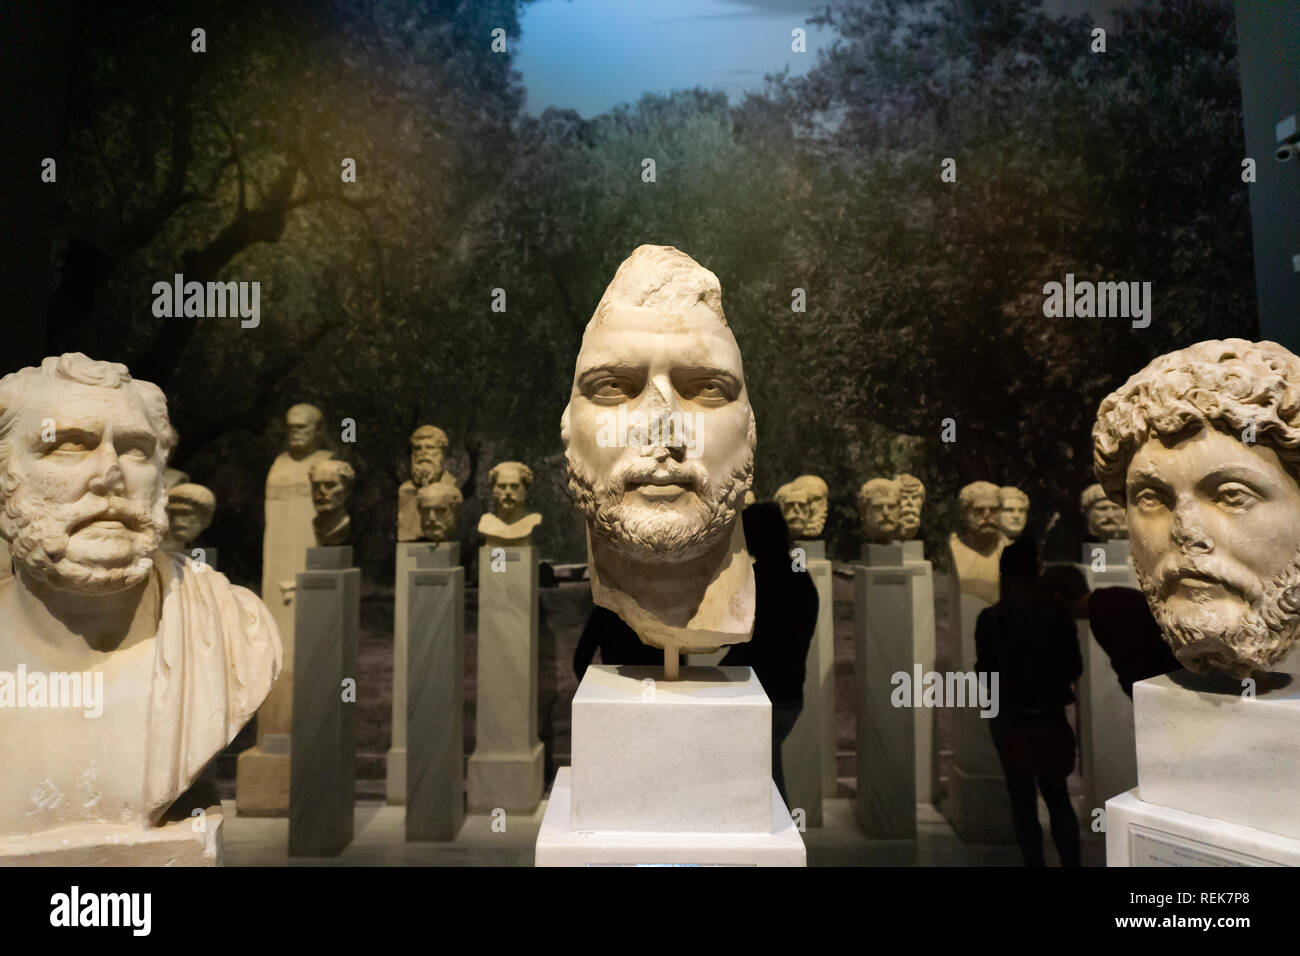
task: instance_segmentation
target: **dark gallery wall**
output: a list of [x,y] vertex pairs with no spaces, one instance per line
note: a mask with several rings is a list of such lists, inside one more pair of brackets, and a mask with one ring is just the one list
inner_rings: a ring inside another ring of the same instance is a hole
[[1278,145],[1274,126],[1291,115],[1300,115],[1300,3],[1293,0],[1237,0],[1236,9],[1244,130],[1248,156],[1256,160],[1257,180],[1249,190],[1261,338],[1276,341],[1294,351],[1300,351],[1300,276],[1292,257],[1300,256],[1300,153],[1283,163],[1273,159]]

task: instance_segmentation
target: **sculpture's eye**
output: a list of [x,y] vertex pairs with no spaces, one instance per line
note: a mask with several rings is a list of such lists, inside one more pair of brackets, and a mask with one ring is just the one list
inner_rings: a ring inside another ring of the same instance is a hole
[[1147,511],[1151,511],[1163,507],[1165,503],[1163,498],[1155,489],[1147,488],[1138,492],[1133,499],[1136,505],[1141,509]]
[[1244,512],[1254,506],[1260,499],[1259,495],[1244,485],[1238,482],[1226,482],[1217,489],[1215,501],[1227,510],[1238,512]]
[[635,397],[636,392],[631,383],[625,379],[607,377],[596,380],[592,387],[592,396],[597,398],[610,399],[623,399]]

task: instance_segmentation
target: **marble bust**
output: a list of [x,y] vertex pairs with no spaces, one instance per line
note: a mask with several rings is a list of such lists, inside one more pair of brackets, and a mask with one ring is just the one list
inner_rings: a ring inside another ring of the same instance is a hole
[[1005,486],[999,489],[1000,497],[1000,509],[999,528],[1009,541],[1015,541],[1023,531],[1026,525],[1030,501],[1028,495],[1017,487]]
[[309,468],[308,476],[315,515],[313,519],[313,529],[318,546],[325,547],[341,546],[349,543],[351,526],[346,506],[355,478],[354,469],[346,462],[334,458],[316,462]]
[[1157,358],[1101,402],[1093,432],[1094,473],[1109,499],[1125,503],[1133,568],[1167,642],[1182,665],[1199,674],[1217,670],[1238,679],[1274,669],[1296,647],[1300,622],[1300,358],[1276,343],[1232,339],[1202,342]]
[[1089,540],[1102,542],[1129,538],[1126,513],[1122,505],[1110,500],[1100,484],[1089,485],[1082,493],[1080,500],[1081,509],[1087,524]]
[[774,498],[784,517],[792,540],[814,540],[822,534],[827,516],[829,491],[825,481],[816,475],[802,475],[777,489]]
[[[642,245],[621,264],[587,325],[577,360],[570,398],[561,419],[570,493],[586,523],[594,603],[615,611],[647,645],[664,648],[666,677],[676,679],[679,651],[702,652],[751,639],[756,583],[739,516],[752,482],[756,426],[746,389],[740,351],[724,315],[718,277],[673,247]],[[609,439],[615,419],[635,424]]]
[[908,541],[914,539],[918,533],[921,521],[921,514],[925,499],[925,489],[923,483],[912,475],[904,473],[895,476],[894,481],[898,484],[900,497],[899,540]]
[[857,502],[865,537],[872,543],[885,544],[901,540],[900,518],[901,514],[901,501],[900,486],[895,480],[881,477],[872,479],[863,484],[859,491]]
[[463,503],[463,496],[455,486],[437,482],[420,487],[416,497],[422,538],[433,543],[442,543],[455,540],[459,512]]
[[1001,529],[1001,489],[991,482],[977,481],[963,487],[958,495],[963,523],[962,531],[950,535],[949,546],[960,591],[979,598],[990,604],[998,600],[1000,588],[999,562],[1002,551],[1010,542]]
[[[160,548],[168,527],[163,473],[173,437],[162,390],[132,378],[125,366],[68,353],[0,378],[0,532],[12,551],[17,573],[0,584],[0,763],[0,854],[77,846],[133,846],[135,835],[155,826],[258,709],[280,672],[283,654],[277,629],[261,600],[212,569],[194,570],[187,561]],[[47,705],[13,709],[12,694],[31,691],[4,679],[20,672],[52,676]],[[68,695],[55,707],[55,675],[99,690],[95,714]]]
[[477,527],[478,532],[486,537],[487,547],[506,546],[522,547],[532,544],[532,533],[542,520],[541,514],[525,512],[525,503],[528,490],[533,480],[533,472],[527,465],[519,462],[507,461],[494,466],[488,475],[492,486],[493,504],[491,512],[482,516]]
[[214,494],[206,486],[190,483],[182,483],[168,488],[166,509],[168,520],[168,529],[162,544],[163,551],[187,553],[190,546],[210,525],[213,519],[216,503]]
[[421,525],[416,494],[421,488],[431,485],[455,486],[455,478],[444,469],[444,457],[449,444],[447,435],[442,429],[432,425],[422,425],[410,435],[410,468],[411,478],[399,487],[398,498],[398,542],[422,540]]

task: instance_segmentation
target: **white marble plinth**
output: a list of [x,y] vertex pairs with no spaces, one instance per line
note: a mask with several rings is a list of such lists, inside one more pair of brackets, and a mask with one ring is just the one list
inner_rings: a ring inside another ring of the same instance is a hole
[[410,620],[408,658],[409,689],[406,700],[411,742],[404,758],[407,781],[405,832],[407,841],[449,841],[456,838],[465,817],[463,710],[464,706],[464,568],[408,570],[405,590],[409,595]]
[[770,825],[771,753],[771,704],[750,667],[682,668],[679,681],[664,681],[662,667],[596,665],[587,669],[572,704],[573,830],[727,833],[767,831]]
[[[923,673],[934,670],[936,655],[934,582],[932,564],[920,556],[921,542],[904,542],[904,566],[915,575],[912,590],[913,605],[912,612],[913,661],[920,665]],[[915,755],[916,800],[918,804],[932,804],[938,791],[939,762],[936,738],[934,733],[935,711],[929,708],[914,708],[913,713]]]
[[[351,566],[351,547],[309,549],[306,571],[298,574],[295,606],[298,643],[293,700],[293,733],[290,740],[290,778],[288,852],[290,856],[337,856],[352,841],[354,824],[356,728],[356,657],[359,634],[360,570]],[[353,682],[350,692],[344,686],[348,680]]]
[[540,867],[571,866],[806,866],[806,851],[802,840],[774,784],[768,781],[769,809],[767,832],[718,832],[576,831],[571,824],[572,781],[570,768],[561,767],[553,784],[535,848],[535,865]]
[[[823,815],[822,801],[826,795],[823,760],[827,758],[823,737],[825,724],[825,695],[820,634],[815,630],[805,663],[806,673],[803,689],[803,706],[799,716],[782,746],[782,764],[791,811],[802,810],[805,828],[821,827]],[[824,559],[825,542],[816,540],[796,540],[795,546],[804,548],[806,553],[805,573],[810,574],[818,593],[818,628],[824,618],[829,623],[829,614],[823,614],[822,602],[830,602],[830,562]]]
[[914,839],[916,834],[916,808],[914,718],[912,709],[893,706],[893,673],[913,674],[913,590],[917,576],[902,564],[902,551],[899,547],[897,567],[855,565],[855,676],[857,715],[857,795],[855,807],[858,824],[870,839]]
[[456,567],[459,563],[459,544],[454,542],[435,544],[431,542],[399,542],[396,547],[396,567],[394,601],[394,631],[391,745],[386,757],[386,798],[388,803],[398,805],[406,801],[407,704],[408,612],[410,597],[409,571],[421,569]]
[[1138,790],[1134,789],[1106,801],[1106,854],[1108,867],[1181,867],[1300,866],[1300,840],[1146,802],[1138,797]]
[[808,560],[807,569],[817,589],[819,600],[818,616],[814,641],[817,647],[817,664],[820,722],[820,772],[823,798],[833,798],[838,792],[838,741],[836,719],[833,576],[831,560]]
[[1254,698],[1243,696],[1243,683],[1218,674],[1199,676],[1184,670],[1134,683],[1139,794],[1148,803],[1300,840],[1300,676],[1275,673],[1257,683]]
[[798,539],[793,542],[793,546],[804,550],[806,560],[825,560],[825,542],[821,540],[802,539]]
[[503,570],[493,570],[493,548],[479,548],[479,607],[477,641],[476,747],[468,762],[467,789],[471,812],[489,812],[498,808],[511,812],[532,812],[541,798],[544,782],[544,752],[538,737],[538,568],[536,550],[531,547],[501,547]]
[[889,544],[868,543],[862,545],[860,553],[860,563],[867,566],[890,567],[897,567],[903,565],[904,559],[904,542],[894,542]]
[[1102,573],[1127,566],[1131,568],[1131,555],[1129,539],[1118,539],[1102,542],[1093,541],[1083,542],[1081,549],[1081,562],[1087,571]]

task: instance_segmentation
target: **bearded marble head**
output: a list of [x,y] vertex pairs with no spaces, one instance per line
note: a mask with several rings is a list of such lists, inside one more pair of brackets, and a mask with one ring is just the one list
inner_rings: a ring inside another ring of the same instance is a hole
[[133,379],[123,364],[95,361],[81,353],[67,353],[0,378],[0,535],[8,542],[18,570],[56,589],[107,594],[134,587],[145,580],[168,527],[162,472],[177,437],[168,420],[165,397],[155,385]]
[[777,489],[774,498],[780,509],[789,529],[792,540],[814,539],[823,532],[827,515],[829,490],[824,480],[814,475],[802,475]]
[[449,443],[447,435],[442,429],[432,425],[422,425],[409,436],[411,482],[418,488],[437,482],[443,475],[445,454]]
[[996,546],[1003,540],[1001,529],[1001,489],[995,484],[985,481],[977,481],[964,486],[959,493],[959,504],[962,515],[963,527],[959,537],[967,546],[979,550],[987,550]]
[[1197,674],[1217,670],[1238,678],[1269,670],[1284,659],[1296,644],[1300,621],[1300,359],[1277,343],[1231,339],[1203,342],[1157,358],[1101,403],[1093,433],[1095,475],[1110,500],[1125,504],[1134,569],[1164,635],[1180,662]]
[[166,509],[168,517],[169,527],[164,546],[173,550],[180,550],[185,548],[199,537],[210,525],[214,516],[216,501],[213,492],[204,486],[192,483],[180,483],[169,489]]
[[1109,499],[1100,484],[1089,485],[1082,493],[1080,500],[1081,510],[1086,520],[1090,540],[1097,541],[1121,540],[1128,537],[1127,519],[1124,506]]
[[454,486],[441,483],[435,483],[422,486],[417,494],[417,506],[423,535],[426,540],[437,543],[452,541],[456,536],[456,530],[459,513],[463,503],[463,497],[460,491]]
[[894,476],[894,481],[899,485],[900,501],[899,539],[905,541],[914,539],[919,530],[926,492],[923,483],[914,476],[905,473]]
[[885,478],[873,478],[862,485],[858,497],[858,507],[866,538],[874,543],[888,543],[900,540],[901,490],[898,481]]

